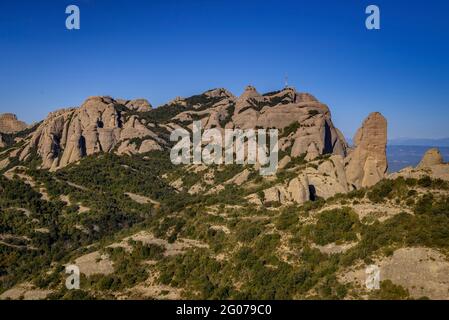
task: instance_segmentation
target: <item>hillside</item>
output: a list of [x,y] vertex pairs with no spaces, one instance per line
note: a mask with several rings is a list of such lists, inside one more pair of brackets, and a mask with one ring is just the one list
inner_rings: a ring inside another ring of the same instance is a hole
[[[329,108],[313,96],[290,88],[264,94],[249,86],[239,98],[224,89],[215,89],[187,98],[178,98],[154,109],[145,99],[127,100],[105,97],[89,97],[80,107],[55,111],[40,123],[16,132],[2,132],[4,146],[0,150],[0,298],[25,299],[367,299],[448,299],[449,272],[449,165],[444,163],[438,150],[430,150],[416,168],[409,167],[389,176],[386,154],[387,121],[379,112],[370,113],[354,137],[354,147],[349,147],[342,134],[333,124]],[[275,175],[260,176],[257,164],[207,165],[202,164],[176,165],[170,161],[170,133],[178,127],[191,131],[194,120],[200,120],[204,129],[245,129],[274,128],[279,130],[279,164]],[[64,285],[66,276],[64,266],[68,264],[78,265],[82,274],[80,290],[67,290]],[[366,267],[372,264],[378,265],[381,273],[380,289],[370,291],[365,287]]]

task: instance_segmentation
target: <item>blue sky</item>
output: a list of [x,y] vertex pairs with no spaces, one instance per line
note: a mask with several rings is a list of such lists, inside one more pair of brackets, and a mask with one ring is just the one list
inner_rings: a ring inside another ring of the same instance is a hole
[[[331,108],[334,122],[348,137],[352,136],[370,111],[380,111],[388,118],[390,138],[405,137],[436,138],[449,136],[449,0],[412,1],[398,0],[393,1],[333,0],[299,1],[266,0],[162,1],[105,0],[39,1],[0,0],[0,112],[13,112],[27,122],[41,120],[51,111],[59,108],[79,105],[87,96],[100,95],[128,98],[145,97],[156,107],[176,96],[189,96],[216,87],[225,87],[238,96],[247,84],[253,84],[261,93],[282,88],[286,73],[291,85],[301,92],[310,92]],[[365,7],[370,4],[379,5],[381,12],[381,31],[370,31],[365,28]],[[65,28],[65,7],[70,4],[78,5],[81,12],[81,30],[70,31]]]

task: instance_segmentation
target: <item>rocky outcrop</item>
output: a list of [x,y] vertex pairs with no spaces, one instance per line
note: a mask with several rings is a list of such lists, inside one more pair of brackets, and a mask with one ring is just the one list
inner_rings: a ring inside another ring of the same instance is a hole
[[431,167],[431,166],[443,164],[443,158],[438,148],[432,148],[427,151],[420,162],[417,167],[418,169]]
[[[295,170],[298,156],[313,164],[295,178],[280,184],[267,191],[265,201],[293,202],[302,203],[317,196],[327,198],[335,194],[374,184],[384,176],[387,168],[385,152],[386,138],[386,120],[378,113],[373,113],[366,119],[356,135],[354,148],[350,149],[340,131],[333,125],[329,108],[313,96],[306,93],[300,93],[290,87],[262,95],[253,86],[248,86],[240,97],[236,97],[226,90],[221,88],[207,91],[201,94],[187,98],[178,98],[163,106],[164,115],[154,109],[154,118],[150,103],[144,99],[126,100],[114,99],[110,97],[90,97],[78,108],[63,109],[52,113],[43,121],[16,151],[21,161],[35,154],[42,158],[42,168],[56,170],[87,156],[101,152],[112,152],[123,155],[149,152],[155,150],[162,150],[169,145],[169,133],[176,128],[192,129],[193,120],[200,120],[204,129],[216,128],[222,131],[226,128],[233,129],[246,129],[275,128],[279,130],[279,148],[284,155],[279,164],[279,170]],[[242,185],[249,179],[249,172],[247,169],[225,183]],[[195,187],[192,191],[197,192],[201,188]]]
[[329,159],[322,161],[312,163],[317,166],[307,166],[306,173],[308,177],[311,193],[311,199],[318,197],[326,199],[340,193],[346,193],[351,189],[347,182],[346,173],[344,169],[344,158],[338,155],[332,155]]
[[418,165],[414,168],[410,166],[402,169],[398,172],[393,173],[388,176],[389,179],[395,179],[399,177],[419,179],[423,177],[428,176],[434,179],[440,179],[444,180],[449,181],[449,163],[445,163],[440,152],[438,148],[431,148],[426,152]]
[[278,165],[278,169],[282,169],[286,167],[291,161],[292,160],[290,156],[287,155],[285,156],[279,161]]
[[378,113],[373,113],[366,119],[356,135],[355,142],[356,144],[347,157],[337,154],[322,156],[314,142],[310,144],[305,155],[306,164],[297,178],[292,179],[286,184],[274,186],[264,191],[264,202],[270,202],[274,201],[283,204],[291,202],[301,204],[308,200],[319,198],[327,199],[339,193],[346,193],[352,190],[373,185],[385,177],[387,168],[386,153],[386,120]]
[[2,148],[6,146],[6,142],[4,140],[2,135],[0,133],[0,148]]
[[297,157],[306,154],[311,159],[323,154],[337,154],[345,156],[347,144],[343,137],[333,125],[328,107],[309,94],[299,93],[293,88],[286,88],[278,92],[261,96],[254,87],[249,86],[237,100],[232,118],[233,127],[242,129],[267,128],[275,128],[281,130],[280,149],[284,151],[289,151],[291,157]]
[[[386,176],[387,169],[386,150],[387,130],[385,118],[379,113],[372,113],[366,118],[354,139],[355,146],[352,150],[348,149],[349,155],[345,157],[337,152],[323,157],[321,147],[315,143],[321,139],[313,139],[308,146],[305,155],[305,160],[309,162],[302,171],[299,177],[292,180],[282,188],[276,186],[266,190],[265,201],[276,199],[283,204],[292,201],[301,204],[308,200],[313,200],[318,197],[326,199],[340,193],[346,193],[351,190],[373,185]],[[298,188],[300,178],[304,188]],[[290,191],[301,190],[295,194]],[[297,143],[302,140],[293,140]],[[284,188],[288,193],[283,193]],[[343,144],[343,149],[347,148]]]
[[0,133],[13,133],[21,131],[27,128],[28,127],[26,123],[18,120],[16,115],[11,113],[5,113],[0,115]]
[[387,170],[386,146],[387,138],[387,121],[379,112],[373,112],[364,121],[361,128],[359,129],[354,137],[354,148],[350,153],[346,161],[347,165],[345,170],[348,183],[355,188],[366,187],[372,186],[385,177]]
[[267,203],[279,203],[283,204],[286,203],[287,199],[287,192],[284,186],[273,186],[263,191],[264,195],[264,202]]
[[[155,149],[161,149],[160,143],[165,143],[157,135],[148,128],[134,115],[129,116],[126,111],[136,109],[121,109],[122,104],[109,97],[89,97],[80,108],[64,109],[51,113],[47,118],[36,130],[20,154],[20,160],[26,159],[34,150],[42,159],[42,167],[55,170],[77,161],[86,156],[101,152],[113,152],[117,146],[119,154],[145,152]],[[138,148],[132,139],[144,140]]]
[[243,184],[243,183],[247,181],[250,175],[250,171],[247,169],[244,170],[236,175],[232,178],[225,182],[227,184],[234,184],[239,186]]
[[[203,128],[234,129],[247,129],[274,128],[280,131],[279,145],[281,150],[287,152],[292,157],[298,157],[306,154],[307,160],[311,160],[323,154],[337,154],[346,157],[347,144],[342,134],[333,125],[329,108],[310,94],[298,93],[294,88],[286,88],[282,90],[262,95],[252,86],[248,86],[240,97],[236,98],[224,89],[216,89],[206,92],[201,95],[185,99],[181,97],[170,103],[179,106],[184,106],[186,110],[177,114],[169,125],[173,127],[177,123],[184,123],[190,130],[193,120],[200,120]],[[191,104],[203,100],[202,104]]]
[[310,196],[309,183],[307,175],[304,175],[293,179],[289,182],[287,190],[289,195],[289,199],[299,204],[301,204],[309,200],[310,200]]
[[139,99],[129,100],[117,99],[117,103],[121,104],[127,107],[128,109],[133,110],[139,112],[145,112],[151,110],[152,108],[151,104],[145,99]]
[[[276,202],[281,204],[292,203],[302,204],[311,199],[310,191],[310,187],[308,177],[305,173],[296,177],[284,184],[278,184],[267,189],[263,190],[263,197],[264,203],[271,203]],[[253,198],[257,196],[255,193],[252,197]]]

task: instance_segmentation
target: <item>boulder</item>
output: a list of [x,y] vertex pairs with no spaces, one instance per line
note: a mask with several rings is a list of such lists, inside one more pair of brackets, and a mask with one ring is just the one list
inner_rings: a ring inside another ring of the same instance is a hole
[[274,202],[278,202],[282,204],[284,204],[288,198],[287,193],[287,192],[283,186],[279,185],[269,188],[264,190],[264,202],[267,203]]
[[234,184],[239,186],[241,185],[248,180],[250,173],[251,172],[247,169],[244,170],[236,175],[232,178],[230,180],[226,181],[226,184]]
[[289,196],[290,200],[295,202],[299,204],[301,204],[309,200],[310,200],[309,183],[307,175],[302,175],[304,176],[297,177],[293,179],[289,182],[287,191],[288,191]]

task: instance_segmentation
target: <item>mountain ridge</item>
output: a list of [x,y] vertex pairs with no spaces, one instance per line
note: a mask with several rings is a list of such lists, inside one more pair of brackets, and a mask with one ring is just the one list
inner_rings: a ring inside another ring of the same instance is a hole
[[[235,97],[224,89],[215,89],[187,98],[178,98],[158,108],[149,108],[150,104],[140,101],[135,105],[123,100],[100,96],[88,98],[80,107],[57,110],[32,128],[5,136],[5,146],[0,149],[0,299],[143,299],[300,299],[421,298],[447,298],[447,290],[449,263],[442,254],[447,250],[449,165],[443,162],[437,150],[429,151],[418,166],[406,168],[393,174],[387,174],[387,121],[378,111],[368,115],[354,137],[355,145],[350,147],[338,129],[333,125],[329,108],[310,94],[299,93],[291,87],[263,95],[250,85],[241,96]],[[191,131],[193,121],[200,121],[203,128],[227,129],[274,128],[279,130],[279,166],[274,175],[260,176],[257,164],[206,165],[200,164],[175,165],[170,160],[170,133],[179,127]],[[365,267],[376,262],[384,276],[379,290],[369,291],[362,286]],[[80,290],[68,290],[65,286],[65,267],[68,263],[80,267]],[[391,266],[399,266],[400,272],[391,272]],[[434,269],[442,270],[435,276]]]

